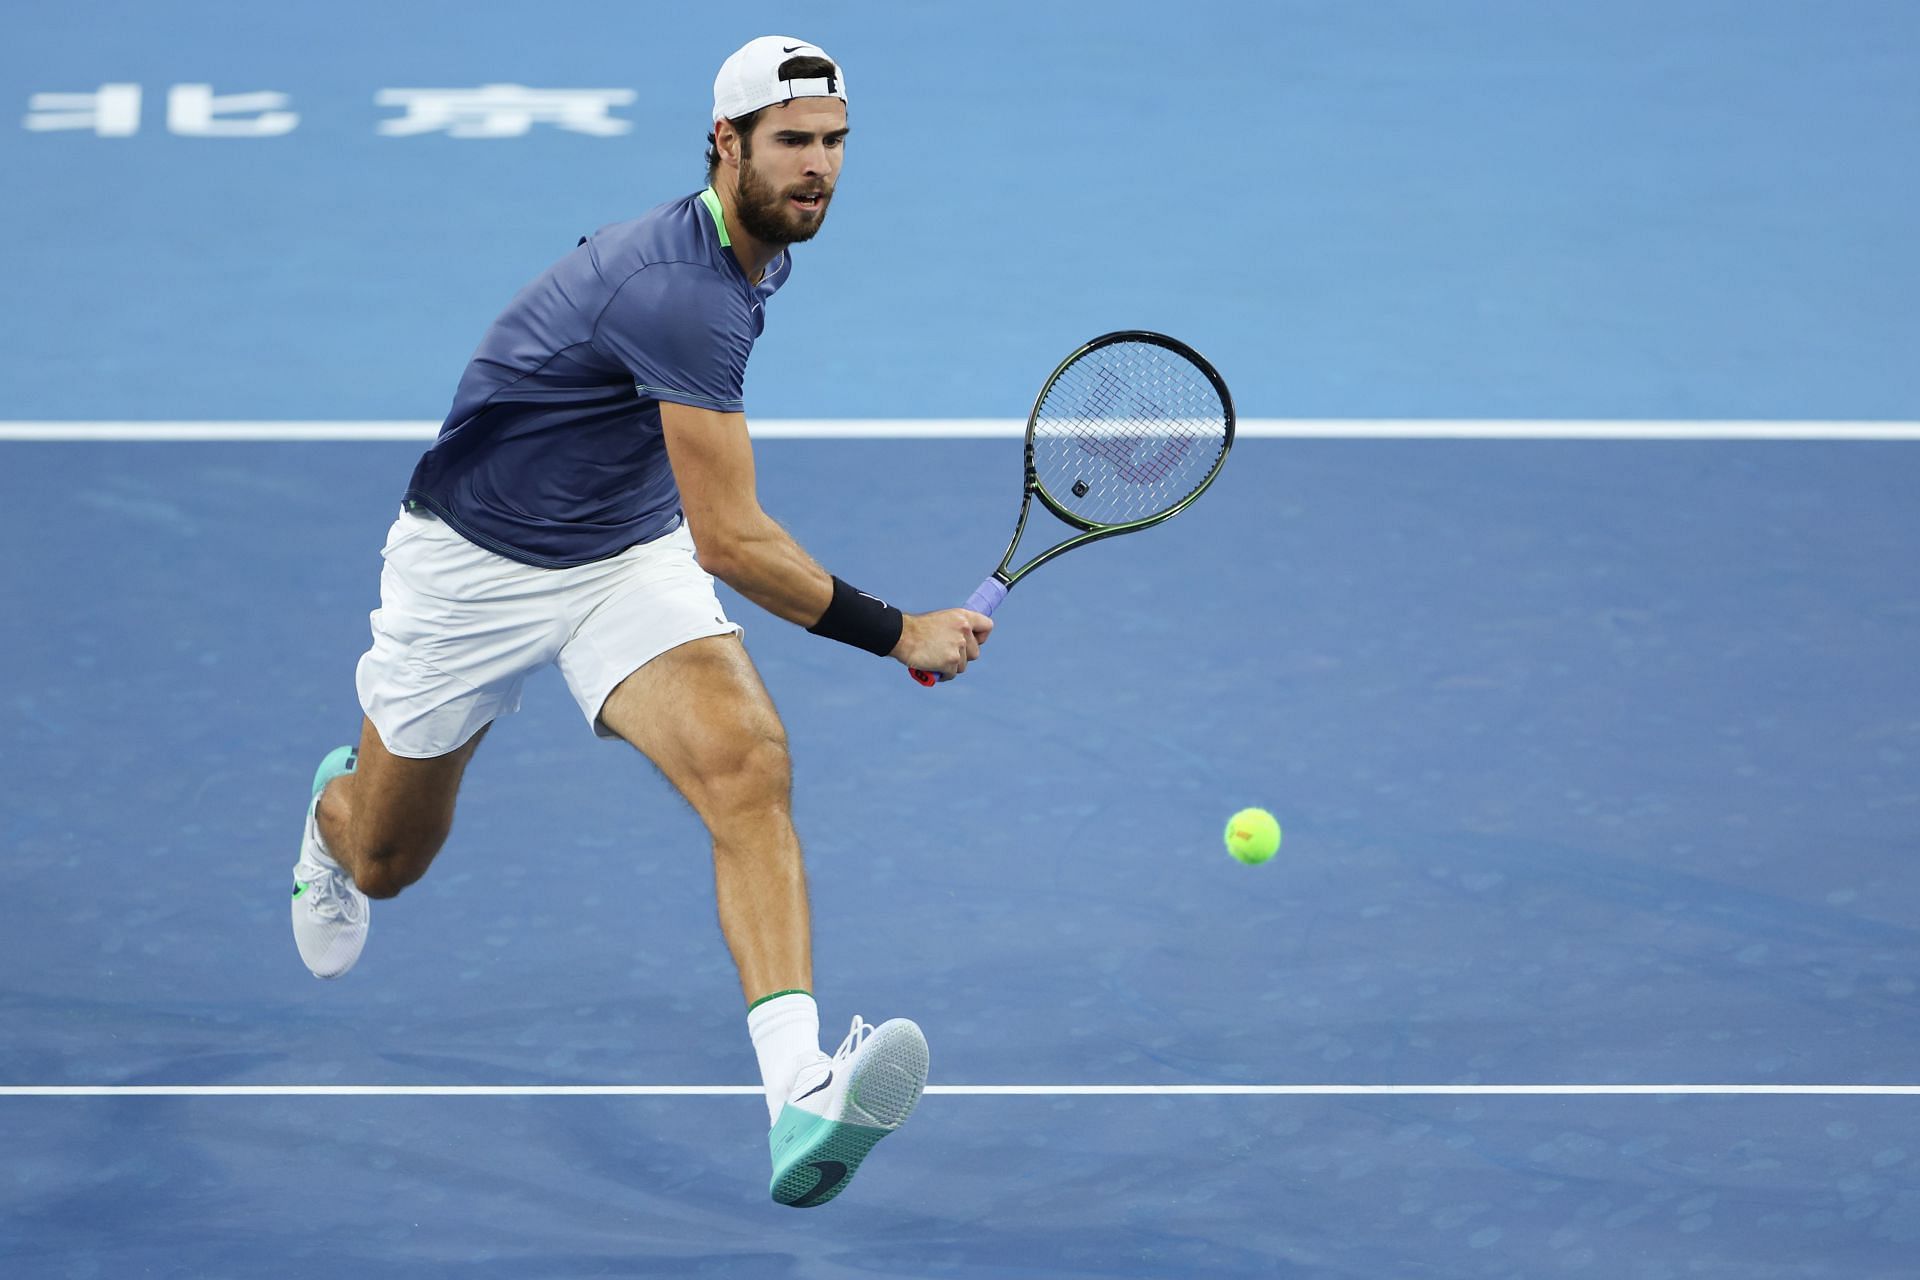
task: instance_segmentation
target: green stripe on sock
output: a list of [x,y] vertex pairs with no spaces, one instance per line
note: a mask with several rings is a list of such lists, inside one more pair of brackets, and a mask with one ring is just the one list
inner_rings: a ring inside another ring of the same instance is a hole
[[750,1013],[761,1005],[778,998],[790,995],[803,995],[811,997],[811,993],[803,989],[787,989],[774,992],[756,999],[749,1004],[748,1011]]

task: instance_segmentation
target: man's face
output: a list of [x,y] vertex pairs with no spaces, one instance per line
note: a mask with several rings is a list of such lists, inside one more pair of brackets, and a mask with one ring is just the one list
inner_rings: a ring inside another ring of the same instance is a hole
[[751,138],[743,138],[736,207],[745,231],[765,244],[782,245],[807,241],[818,231],[830,204],[844,155],[844,140],[848,131],[845,104],[834,98],[801,98],[763,110]]

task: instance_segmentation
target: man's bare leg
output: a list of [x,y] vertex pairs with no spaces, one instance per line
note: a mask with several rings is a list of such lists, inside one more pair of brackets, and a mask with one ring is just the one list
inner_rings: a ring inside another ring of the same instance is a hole
[[784,727],[744,647],[735,635],[691,641],[655,658],[616,687],[602,709],[602,723],[652,760],[699,814],[711,835],[719,919],[749,1004],[780,991],[811,991],[810,916],[803,859],[791,815],[791,770]]
[[391,755],[371,722],[363,720],[356,769],[331,781],[320,795],[316,817],[325,850],[352,878],[359,889],[371,898],[390,898],[420,879],[443,845],[451,829],[458,790],[465,770],[489,725],[447,755],[423,760]]
[[364,724],[358,748],[330,752],[315,775],[319,787],[303,836],[300,856],[293,869],[292,928],[301,959],[317,978],[339,978],[357,964],[370,930],[370,897],[390,898],[423,875],[449,833],[459,781],[485,729],[450,754],[431,760],[404,759],[390,754],[370,722]]

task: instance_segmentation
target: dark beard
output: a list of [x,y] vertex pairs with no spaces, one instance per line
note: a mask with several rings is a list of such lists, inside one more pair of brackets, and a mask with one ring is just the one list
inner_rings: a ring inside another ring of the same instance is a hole
[[785,194],[761,183],[750,165],[742,163],[737,190],[736,211],[744,231],[763,244],[783,246],[810,240],[824,223],[824,214],[831,197],[823,194],[819,217],[808,223],[799,222],[788,206]]

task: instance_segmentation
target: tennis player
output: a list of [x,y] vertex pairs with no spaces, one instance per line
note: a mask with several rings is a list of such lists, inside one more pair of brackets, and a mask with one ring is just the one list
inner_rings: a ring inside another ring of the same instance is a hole
[[900,1018],[874,1028],[857,1017],[835,1056],[823,1054],[812,988],[809,909],[801,849],[791,821],[789,756],[783,725],[712,585],[716,576],[760,607],[815,634],[923,669],[957,675],[978,657],[992,620],[963,608],[911,615],[828,574],[758,504],[742,379],[767,304],[792,273],[791,246],[817,234],[834,197],[848,132],[845,75],[820,48],[794,37],[761,36],[727,58],[715,80],[708,188],[592,234],[516,296],[480,341],[437,438],[418,463],[384,547],[380,605],[355,680],[365,717],[357,747],[339,747],[319,765],[293,885],[292,925],[301,958],[317,977],[336,978],[355,965],[369,933],[369,898],[390,898],[423,876],[448,835],[462,774],[492,722],[517,709],[526,675],[554,663],[597,736],[622,739],[650,758],[699,813],[711,837],[720,924],[739,972],[770,1115],[774,1200],[802,1207],[833,1199],[875,1142],[906,1119],[925,1083],[928,1047],[917,1025]]

